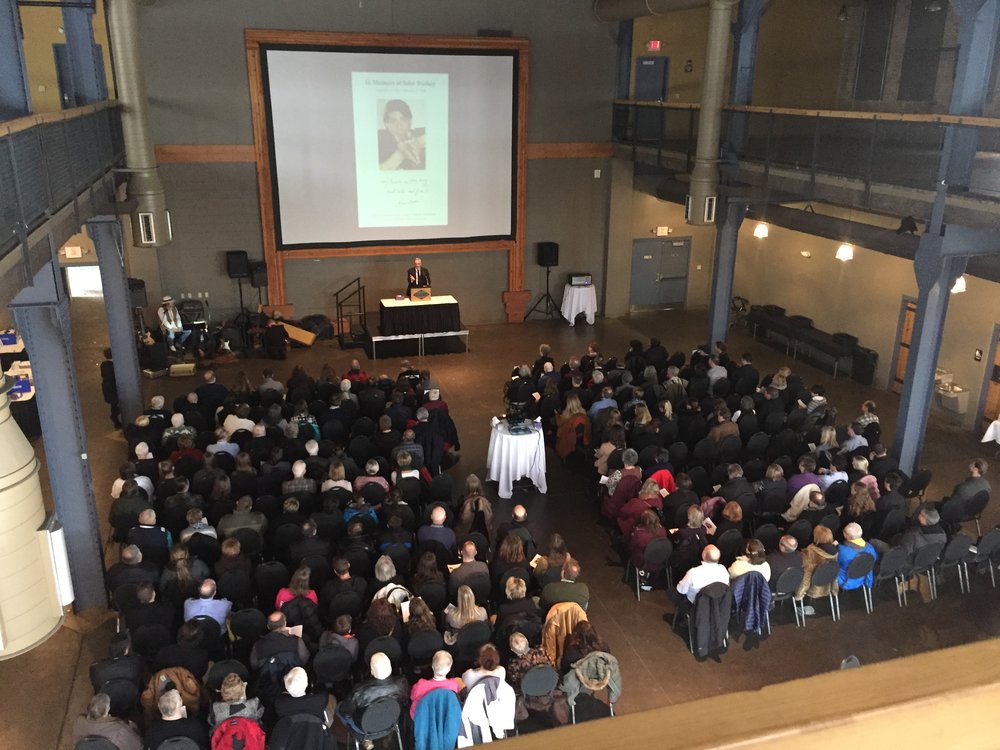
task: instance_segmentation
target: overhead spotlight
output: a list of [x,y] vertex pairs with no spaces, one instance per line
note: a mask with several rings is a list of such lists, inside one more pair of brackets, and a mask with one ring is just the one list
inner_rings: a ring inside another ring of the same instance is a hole
[[754,238],[763,239],[769,237],[769,229],[767,224],[763,222],[758,222],[754,229],[753,234]]
[[938,0],[932,0],[924,6],[924,11],[932,13],[941,12],[943,9],[943,4]]
[[963,293],[967,290],[965,278],[963,274],[962,276],[958,277],[950,291],[952,294]]
[[837,20],[840,22],[848,22],[849,18],[848,6],[846,5],[842,5],[837,16]]
[[914,234],[919,230],[915,220],[913,216],[906,216],[901,219],[900,227],[896,230],[896,235],[901,235],[905,233]]
[[846,243],[842,243],[838,248],[835,256],[837,260],[844,261],[849,261],[853,259],[854,255],[854,250],[851,244]]

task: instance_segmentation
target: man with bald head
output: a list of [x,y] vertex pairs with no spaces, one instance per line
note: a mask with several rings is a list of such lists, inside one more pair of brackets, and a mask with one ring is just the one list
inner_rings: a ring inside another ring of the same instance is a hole
[[355,731],[360,731],[362,714],[369,706],[378,701],[386,699],[394,700],[399,704],[401,713],[408,708],[410,691],[406,678],[393,676],[393,667],[389,658],[383,652],[377,652],[371,656],[369,665],[371,678],[356,684],[344,701],[337,706],[337,713],[345,724]]
[[877,561],[878,555],[873,546],[862,538],[862,527],[858,524],[853,522],[847,524],[843,529],[844,543],[838,546],[838,560],[841,570],[838,579],[838,585],[843,590],[851,590],[864,586],[872,587],[873,583],[873,572],[869,571],[865,577],[847,578],[847,570],[853,560],[861,554],[867,554]]
[[720,551],[716,546],[710,544],[705,547],[701,556],[701,564],[690,569],[678,583],[675,590],[667,592],[678,607],[689,608],[694,602],[699,592],[711,583],[723,583],[729,586],[730,578],[728,571],[720,562]]
[[431,511],[430,518],[431,524],[422,526],[418,531],[417,538],[419,543],[435,541],[439,542],[450,552],[454,552],[456,548],[456,536],[454,531],[446,525],[447,513],[444,507],[436,504]]
[[226,624],[233,604],[227,599],[216,599],[217,587],[214,579],[206,578],[199,587],[199,597],[187,599],[184,604],[184,619],[187,621],[199,616],[207,616],[217,621],[223,634],[226,630]]
[[513,533],[521,539],[524,545],[526,558],[531,560],[537,552],[537,545],[528,526],[528,514],[525,506],[518,504],[512,510],[511,520],[500,525],[497,531],[496,539],[500,542],[509,534]]

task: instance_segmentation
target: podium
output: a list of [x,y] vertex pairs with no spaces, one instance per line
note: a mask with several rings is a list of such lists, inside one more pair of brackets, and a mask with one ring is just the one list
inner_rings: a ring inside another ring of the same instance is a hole
[[410,289],[409,298],[411,302],[424,302],[432,300],[431,286],[422,286],[420,287],[413,287]]

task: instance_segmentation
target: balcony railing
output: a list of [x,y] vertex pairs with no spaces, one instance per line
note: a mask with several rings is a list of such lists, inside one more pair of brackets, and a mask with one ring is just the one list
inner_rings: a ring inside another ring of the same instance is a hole
[[[968,193],[983,198],[1000,200],[1000,119],[943,115],[729,106],[724,111],[722,160],[734,162],[745,161],[763,165],[766,176],[773,167],[805,172],[814,186],[817,175],[834,175],[861,181],[867,195],[874,183],[934,191],[946,130],[951,125],[976,132],[977,150]],[[646,156],[654,153],[657,165],[669,161],[676,166],[682,161],[687,172],[692,168],[700,109],[698,104],[621,100],[614,101],[613,137],[617,142],[632,146],[634,158],[641,149]],[[726,137],[738,117],[746,135],[739,153],[728,153]]]

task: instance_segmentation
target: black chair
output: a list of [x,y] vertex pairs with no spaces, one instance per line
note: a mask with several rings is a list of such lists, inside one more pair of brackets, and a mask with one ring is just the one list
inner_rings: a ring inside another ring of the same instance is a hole
[[254,574],[257,604],[260,609],[272,610],[279,590],[288,585],[290,578],[290,573],[285,564],[279,561],[271,561],[262,564],[257,567]]
[[99,691],[108,695],[110,699],[110,715],[119,718],[125,718],[131,715],[139,704],[140,690],[130,679],[118,677],[108,680],[102,684]]
[[312,670],[316,684],[330,690],[336,685],[348,681],[351,677],[351,673],[354,663],[354,659],[348,650],[339,646],[330,646],[317,652],[312,663]]
[[793,523],[786,531],[786,534],[794,537],[798,543],[798,548],[803,549],[811,543],[812,539],[813,525],[808,519],[800,518]]
[[718,459],[720,463],[738,463],[742,452],[742,443],[739,437],[734,436],[730,436],[725,438],[720,442],[718,450]]
[[370,641],[363,655],[363,665],[369,665],[372,656],[376,653],[382,652],[388,657],[395,671],[401,667],[403,659],[403,652],[400,643],[394,638],[390,636],[381,636]]
[[985,491],[979,491],[967,504],[961,522],[975,521],[977,528],[977,536],[981,536],[980,519],[990,499],[990,494]]
[[835,508],[839,508],[845,504],[850,494],[850,489],[846,480],[838,480],[830,485],[824,494],[827,504]]
[[288,564],[291,545],[302,539],[302,531],[300,525],[293,523],[286,523],[275,530],[272,545],[273,558]]
[[932,477],[931,471],[926,469],[918,469],[908,481],[904,483],[903,493],[907,499],[911,499],[918,498],[922,500],[925,492],[931,481]]
[[300,562],[300,566],[308,567],[310,570],[310,588],[316,591],[321,590],[329,578],[331,572],[329,563],[323,555],[316,554],[304,557]]
[[882,521],[876,537],[888,543],[892,543],[895,538],[904,531],[906,521],[905,514],[902,509],[897,508],[888,512]]
[[391,559],[398,575],[404,579],[408,581],[411,569],[412,560],[410,550],[402,543],[391,543],[386,546],[382,553]]
[[997,557],[1000,556],[1000,529],[993,529],[980,539],[973,557],[968,561],[977,566],[978,572],[982,572],[984,566],[989,571],[993,588],[996,588],[995,571],[997,564]]
[[[860,587],[863,593],[866,612],[870,615],[873,609],[872,596],[872,590],[867,581],[867,576],[873,571],[875,564],[875,559],[872,555],[865,553],[861,553],[853,558],[848,565],[846,572],[846,580],[862,579],[862,584]],[[839,614],[839,599],[838,601],[838,616]]]
[[713,494],[713,489],[706,470],[703,466],[692,465],[687,472],[692,483],[694,492],[700,497],[705,497]]
[[811,580],[810,587],[830,587],[828,597],[831,609],[831,614],[834,621],[839,620],[840,616],[839,599],[838,594],[834,592],[832,585],[837,579],[840,573],[840,568],[839,563],[836,559],[828,560],[817,567],[813,572]]
[[229,570],[219,577],[217,584],[217,594],[219,598],[225,598],[232,602],[235,608],[247,607],[253,605],[253,585],[249,574],[243,570]]
[[427,605],[429,609],[437,615],[441,614],[448,604],[448,593],[445,583],[431,582],[422,585],[416,593]]
[[758,527],[753,537],[763,544],[767,552],[772,552],[777,550],[781,534],[776,525],[772,523],[765,523]]
[[[684,609],[676,608],[672,623],[672,629],[676,629],[678,621],[682,615],[687,625],[689,648],[692,654],[698,656],[704,656],[717,648],[726,648],[728,644],[728,624],[731,617],[733,602],[731,587],[726,584],[716,582],[709,584],[699,591],[692,606]],[[718,605],[721,622],[727,624],[721,643],[711,641],[695,643],[695,634],[692,621],[698,608],[711,606],[710,600],[719,600]]]
[[[898,605],[902,607],[907,605],[905,584],[909,566],[909,560],[906,551],[899,547],[891,548],[880,560],[874,581],[876,592],[882,581],[893,580],[895,584]],[[874,600],[872,596],[872,608],[874,608]],[[1000,541],[1000,535],[997,540]]]
[[356,750],[360,750],[360,742],[365,741],[375,741],[391,735],[395,733],[397,739],[399,750],[403,750],[402,740],[399,728],[401,713],[400,705],[396,700],[389,698],[383,698],[373,703],[366,708],[361,716],[360,727],[362,731],[358,733],[353,729],[348,730]]
[[689,451],[686,443],[678,441],[670,445],[668,450],[670,458],[670,462],[676,472],[684,471],[687,467],[687,462]]
[[82,738],[73,746],[73,750],[119,750],[118,746],[113,743],[105,737],[96,735],[89,735]]
[[957,534],[947,544],[938,562],[938,570],[942,575],[947,568],[956,568],[958,572],[960,591],[967,594],[970,590],[967,563],[972,540],[962,534]]
[[373,562],[370,556],[366,550],[359,547],[350,547],[343,551],[343,557],[349,561],[352,576],[363,578],[371,578],[373,571]]
[[231,673],[236,673],[245,683],[249,678],[249,672],[246,666],[242,662],[235,659],[226,659],[214,663],[210,668],[205,678],[204,685],[213,693],[213,697],[217,698],[221,686],[226,677]]
[[349,615],[356,620],[362,615],[364,604],[362,597],[355,591],[345,590],[336,593],[329,601],[326,612],[327,622],[332,623],[341,615]]
[[489,622],[474,622],[461,627],[456,636],[456,642],[451,648],[455,663],[464,667],[471,666],[477,660],[480,647],[491,640],[492,632]]
[[[542,664],[531,668],[523,676],[521,682],[521,693],[527,698],[543,698],[551,695],[558,685],[560,677],[559,673],[549,665]],[[519,735],[519,729],[515,719],[515,733]]]
[[436,630],[421,630],[411,635],[407,644],[407,652],[412,668],[415,673],[430,664],[435,653],[440,650],[444,649],[444,641],[441,633]]
[[131,634],[133,651],[151,662],[158,651],[163,645],[173,642],[173,636],[169,628],[162,624],[157,623],[139,626]]
[[466,535],[458,541],[458,549],[461,549],[463,545],[466,541],[471,541],[475,544],[477,551],[476,560],[489,564],[491,557],[491,550],[487,537],[481,533],[473,531]]
[[[666,571],[668,578],[668,586],[672,586],[670,572],[667,563],[673,550],[673,546],[669,538],[652,539],[646,546],[643,553],[644,563],[642,570],[654,576],[662,571]],[[625,581],[628,582],[630,570],[635,572],[635,592],[637,601],[641,601],[641,585],[639,571],[632,566],[631,558],[626,561]]]
[[743,550],[744,542],[742,535],[737,529],[729,529],[722,534],[719,538],[715,540],[715,544],[720,553],[720,561],[725,567],[729,567]]
[[837,536],[840,530],[841,524],[839,516],[834,512],[823,517],[817,524],[817,526],[823,526],[829,529],[834,536]]
[[935,542],[926,545],[918,549],[914,555],[913,561],[906,578],[916,577],[927,575],[930,592],[932,600],[937,598],[935,566],[945,546],[944,543]]
[[245,608],[233,612],[230,618],[230,629],[236,638],[246,640],[251,644],[267,632],[267,618],[261,610],[254,608]]
[[116,625],[116,632],[120,632],[124,626],[124,613],[139,604],[137,593],[137,585],[133,583],[126,583],[118,586],[112,594],[111,602],[114,609],[118,614]]
[[210,658],[214,660],[220,660],[225,657],[226,652],[227,642],[223,635],[219,622],[213,618],[206,615],[199,615],[190,620],[197,624],[202,634],[202,639],[201,644],[208,652]]
[[[780,575],[773,588],[771,602],[772,609],[780,602],[791,600],[797,628],[805,625],[805,617],[801,610],[803,606],[801,601],[794,598],[803,578],[803,571],[801,567],[793,567],[787,569]],[[768,620],[768,630],[770,633],[770,624]]]
[[241,553],[245,555],[252,560],[259,558],[263,549],[263,540],[259,532],[253,529],[247,528],[238,528],[233,532],[232,536],[240,542]]
[[785,491],[782,487],[778,486],[767,490],[759,499],[757,506],[757,516],[764,518],[779,516],[786,511],[789,506]]
[[748,439],[744,453],[744,457],[747,461],[752,460],[766,460],[770,441],[770,435],[765,432],[757,432]]
[[473,592],[475,596],[477,605],[489,609],[490,601],[490,597],[492,590],[492,583],[489,575],[484,574],[471,576],[464,582]]
[[706,471],[718,461],[719,453],[718,449],[714,441],[707,437],[704,437],[695,444],[689,461],[689,468],[703,467]]

